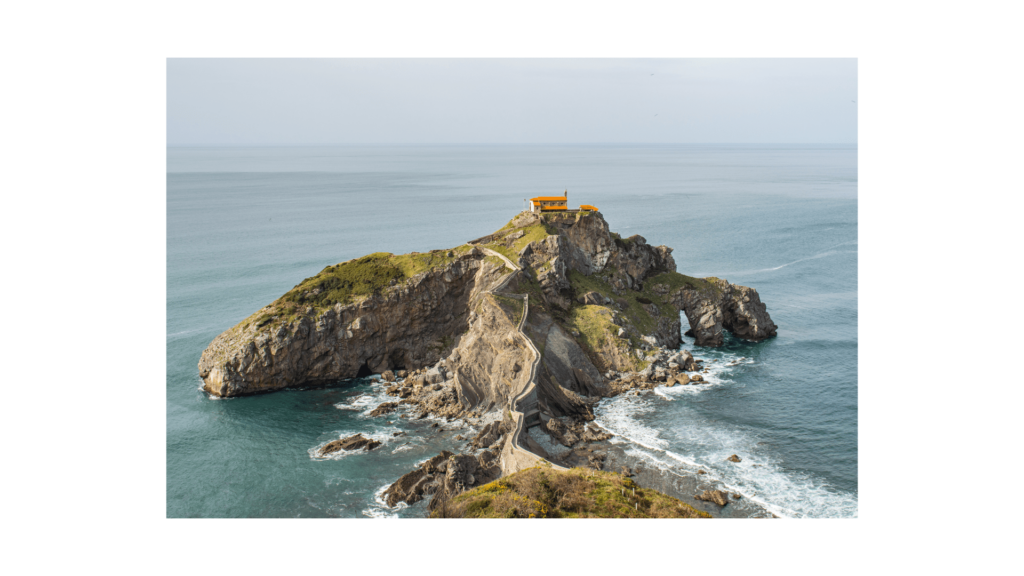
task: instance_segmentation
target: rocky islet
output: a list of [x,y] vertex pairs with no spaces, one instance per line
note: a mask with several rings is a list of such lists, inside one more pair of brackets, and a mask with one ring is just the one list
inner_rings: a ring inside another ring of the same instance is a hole
[[[388,506],[432,496],[431,509],[457,494],[509,473],[498,457],[514,429],[508,411],[512,392],[528,384],[533,355],[516,335],[527,336],[540,355],[535,381],[541,423],[533,432],[545,434],[559,447],[557,455],[550,454],[527,432],[518,443],[538,456],[565,464],[601,468],[604,458],[587,446],[610,436],[592,424],[592,407],[603,398],[663,386],[700,385],[702,364],[687,351],[674,352],[681,342],[678,310],[686,316],[697,345],[721,346],[724,330],[751,341],[774,336],[777,329],[755,290],[715,278],[693,278],[677,273],[671,247],[648,245],[640,235],[625,239],[613,234],[600,213],[540,214],[520,213],[503,230],[451,250],[401,256],[373,255],[329,268],[218,337],[205,350],[198,366],[207,393],[219,396],[238,396],[300,386],[313,386],[377,372],[396,401],[383,403],[370,413],[376,418],[404,408],[402,416],[488,421],[467,446],[468,454],[443,453],[400,478],[384,493]],[[319,453],[375,448],[379,443],[358,435],[326,444]],[[347,275],[346,266],[371,275],[365,295]],[[527,295],[530,313],[523,319],[524,303],[490,290],[503,281],[507,292]],[[503,253],[521,269],[510,279],[504,262],[488,253]]]

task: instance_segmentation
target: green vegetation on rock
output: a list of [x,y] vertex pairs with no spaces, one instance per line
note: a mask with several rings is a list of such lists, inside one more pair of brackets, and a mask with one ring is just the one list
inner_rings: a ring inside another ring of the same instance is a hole
[[593,305],[585,305],[583,306],[574,306],[567,315],[566,320],[567,325],[579,333],[579,338],[584,345],[595,351],[600,350],[615,341],[615,335],[620,328],[612,322],[613,313],[608,307]]
[[317,275],[304,280],[280,298],[279,303],[293,303],[323,308],[339,303],[345,304],[360,297],[365,297],[428,270],[445,266],[472,249],[468,246],[461,246],[451,250],[436,250],[426,253],[412,253],[398,256],[383,252],[375,253],[325,268]]
[[581,468],[561,471],[545,466],[527,469],[465,492],[445,503],[433,512],[433,517],[466,518],[710,518],[709,514],[697,510],[681,501],[651,489],[640,487],[630,479],[620,474]]
[[[620,295],[616,295],[610,284],[597,275],[587,276],[575,271],[570,271],[567,276],[575,294],[579,296],[592,291],[617,302],[623,302],[625,306],[621,313],[642,333],[647,334],[654,330],[657,326],[657,322],[645,306],[653,305],[657,307],[660,315],[665,316],[678,315],[678,309],[664,301],[663,297],[651,291],[650,286],[651,280],[646,284],[643,291],[637,292],[630,290],[623,290]],[[613,275],[617,272],[611,269]]]
[[524,310],[524,305],[521,299],[494,293],[491,293],[491,297],[498,303],[499,307],[509,315],[514,325],[518,325],[523,316]]
[[[549,225],[542,220],[531,225],[523,227],[513,228],[514,219],[495,234],[490,243],[484,245],[484,246],[504,255],[514,262],[518,260],[520,252],[530,243],[558,233],[557,229]],[[523,232],[522,236],[510,242],[506,239],[509,235],[519,231]]]
[[721,289],[713,283],[719,278],[710,277],[706,279],[697,278],[681,274],[677,272],[666,272],[649,278],[646,282],[646,286],[649,287],[656,284],[666,285],[671,293],[680,288],[687,287],[700,291],[721,294]]

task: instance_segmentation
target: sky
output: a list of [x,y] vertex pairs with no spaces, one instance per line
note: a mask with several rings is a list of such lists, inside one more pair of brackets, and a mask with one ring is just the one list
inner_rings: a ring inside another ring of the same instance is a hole
[[169,146],[368,144],[743,143],[857,143],[857,59],[542,59],[167,59],[167,142]]

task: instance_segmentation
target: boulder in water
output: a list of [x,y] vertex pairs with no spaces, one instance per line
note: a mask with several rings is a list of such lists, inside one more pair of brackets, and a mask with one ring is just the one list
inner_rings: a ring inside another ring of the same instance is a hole
[[700,494],[695,496],[695,499],[699,500],[712,502],[720,506],[724,506],[728,504],[728,493],[720,490],[708,490]]
[[350,437],[333,441],[322,447],[319,451],[319,456],[325,456],[342,450],[351,451],[361,449],[368,451],[379,447],[382,443],[372,439],[364,437],[360,432]]

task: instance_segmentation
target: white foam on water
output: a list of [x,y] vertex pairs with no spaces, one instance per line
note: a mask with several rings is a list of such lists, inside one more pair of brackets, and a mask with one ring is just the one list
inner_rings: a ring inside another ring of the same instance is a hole
[[[398,430],[395,427],[390,429],[379,429],[373,432],[359,431],[360,432],[346,431],[335,432],[336,436],[328,439],[315,446],[308,449],[307,452],[312,460],[339,460],[349,456],[363,454],[369,452],[362,449],[349,451],[347,450],[340,450],[327,455],[320,455],[319,453],[322,448],[331,442],[360,433],[366,438],[372,439],[381,442],[385,448],[393,438],[392,433]],[[374,450],[382,449],[379,447]]]
[[368,508],[362,511],[363,515],[372,518],[399,518],[399,512],[409,506],[404,502],[399,502],[393,507],[388,507],[383,497],[384,492],[391,486],[391,482],[379,488],[374,494],[373,501]]
[[[371,390],[357,396],[335,404],[334,407],[340,410],[359,411],[359,418],[374,418],[369,414],[381,405],[387,402],[396,402],[398,399],[388,395],[385,391],[392,383],[377,379],[371,380]],[[399,410],[405,407],[400,406]]]
[[[810,476],[787,470],[770,455],[770,448],[762,446],[745,431],[730,429],[720,425],[710,425],[702,418],[685,419],[673,424],[671,441],[663,437],[661,432],[641,422],[644,415],[656,411],[658,403],[650,397],[622,395],[600,404],[595,411],[596,423],[622,439],[616,442],[634,445],[624,451],[627,455],[650,463],[662,471],[676,475],[694,475],[699,468],[708,472],[701,480],[739,494],[779,517],[857,517],[857,495],[842,492]],[[726,352],[700,349],[707,371],[704,384],[656,388],[658,396],[670,396],[677,399],[725,386],[735,386],[729,374],[738,367],[754,363],[753,359]],[[725,460],[732,454],[740,454],[741,462],[735,463]]]
[[619,437],[633,443],[655,450],[662,450],[667,446],[667,442],[660,438],[657,430],[643,425],[633,417],[639,414],[651,412],[655,409],[649,399],[642,396],[634,396],[620,395],[606,402],[599,404],[595,413],[600,426]]
[[367,407],[373,403],[375,399],[375,395],[367,393],[368,394],[362,394],[345,402],[340,402],[334,405],[336,409],[363,411],[367,409]]
[[538,443],[548,454],[555,456],[559,456],[571,450],[570,449],[557,442],[549,435],[538,428],[533,428],[534,432],[529,433],[531,439]]
[[825,249],[821,252],[807,257],[798,259],[775,267],[744,271],[740,272],[732,272],[718,275],[721,276],[740,276],[757,273],[775,271],[801,262],[818,259],[839,254],[857,254],[856,250],[839,251],[834,249],[851,244],[858,244],[858,240],[852,240],[831,246]]
[[165,335],[168,342],[176,340],[183,336],[203,331],[208,329],[208,327],[202,327],[194,329],[182,331]]

